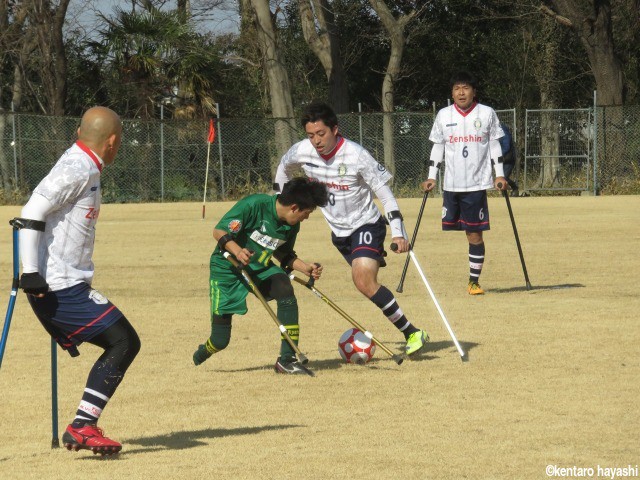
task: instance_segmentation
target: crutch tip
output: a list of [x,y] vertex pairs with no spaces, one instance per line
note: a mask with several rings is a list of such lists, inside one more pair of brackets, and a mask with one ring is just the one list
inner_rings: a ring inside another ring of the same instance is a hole
[[393,355],[393,360],[399,365],[403,364],[404,358],[398,355]]
[[465,353],[465,354],[461,356],[462,363],[463,362],[468,362],[469,360],[468,353]]

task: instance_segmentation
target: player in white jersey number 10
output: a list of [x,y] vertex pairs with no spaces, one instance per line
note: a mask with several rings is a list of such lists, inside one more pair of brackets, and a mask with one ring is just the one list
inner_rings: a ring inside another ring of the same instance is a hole
[[[504,134],[495,111],[490,107],[478,103],[476,99],[477,80],[467,72],[458,72],[451,78],[450,85],[454,104],[440,110],[437,115],[429,138],[434,144],[431,152],[428,179],[421,184],[424,191],[431,191],[435,186],[439,164],[445,159],[443,196],[442,230],[465,230],[469,245],[469,261],[470,271],[467,292],[472,295],[485,294],[479,284],[479,278],[484,261],[485,251],[483,231],[490,229],[489,216],[486,191],[494,186],[499,189],[506,189],[507,183],[504,174],[502,152],[499,140]],[[492,162],[495,169],[495,180],[492,179]]]
[[427,334],[409,322],[390,290],[379,283],[377,277],[380,266],[385,266],[384,240],[386,235],[386,221],[374,202],[374,194],[381,200],[391,230],[393,241],[399,247],[396,253],[408,252],[409,244],[397,202],[387,183],[392,177],[385,167],[377,162],[364,147],[341,136],[339,132],[337,116],[329,106],[323,103],[311,103],[304,112],[300,123],[308,137],[293,145],[282,158],[276,173],[274,188],[278,191],[293,175],[300,166],[308,178],[326,185],[329,192],[329,203],[321,209],[332,231],[332,242],[351,267],[353,281],[358,290],[374,303],[405,337],[406,343],[405,351],[409,356],[422,349],[428,340]]

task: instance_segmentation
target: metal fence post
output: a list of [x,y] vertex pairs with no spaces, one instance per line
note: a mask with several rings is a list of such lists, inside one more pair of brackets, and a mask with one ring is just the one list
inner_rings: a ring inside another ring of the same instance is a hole
[[218,145],[219,155],[220,177],[221,195],[221,199],[224,200],[226,196],[225,191],[225,186],[223,166],[222,145],[222,140],[220,118],[220,112],[219,105],[220,104],[216,103],[216,112],[218,129],[217,134]]
[[160,126],[160,164],[161,172],[160,170],[161,192],[161,202],[165,201],[164,200],[164,108],[162,103],[160,106],[160,121],[161,119]]
[[14,168],[14,173],[15,181],[14,188],[18,190],[18,177],[17,154],[17,147],[16,124],[16,116],[14,108],[14,104],[12,100],[11,105],[11,110],[13,114],[12,117],[12,130],[13,140],[12,144],[13,148]]
[[360,101],[358,104],[358,108],[359,116],[358,114],[359,128],[359,142],[361,146],[363,143],[363,137],[362,118],[362,107]]
[[593,132],[594,137],[593,142],[593,193],[595,197],[597,194],[597,167],[598,149],[598,145],[597,141],[598,137],[597,106],[597,90],[594,90],[593,101],[594,102],[593,125],[594,125]]
[[528,170],[527,166],[528,148],[528,114],[529,112],[527,108],[525,111],[525,116],[524,135],[525,139],[524,146],[524,169],[523,186],[522,191],[525,192],[527,191],[527,174]]

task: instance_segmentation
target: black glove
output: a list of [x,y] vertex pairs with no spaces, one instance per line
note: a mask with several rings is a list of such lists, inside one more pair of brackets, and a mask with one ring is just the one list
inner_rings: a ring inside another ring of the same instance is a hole
[[22,273],[20,280],[20,288],[22,288],[25,293],[37,295],[38,294],[47,294],[49,287],[45,279],[38,273],[34,272],[35,273]]

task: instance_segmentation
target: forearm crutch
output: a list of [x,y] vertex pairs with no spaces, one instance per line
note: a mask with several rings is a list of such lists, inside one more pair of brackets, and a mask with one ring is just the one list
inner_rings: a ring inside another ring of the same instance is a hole
[[299,348],[291,338],[287,331],[286,327],[282,324],[275,313],[270,306],[249,275],[237,260],[230,253],[225,251],[223,254],[226,259],[240,272],[246,283],[277,325],[283,337],[295,352],[298,357],[298,360],[303,364],[308,364],[308,358],[301,352]]
[[[440,316],[454,343],[460,355],[463,362],[468,361],[468,357],[462,349],[439,304],[423,271],[412,248],[409,251],[409,255],[416,267],[432,299]],[[397,245],[392,242],[391,247],[392,250],[397,249]]]
[[395,354],[382,342],[375,338],[373,334],[361,326],[356,320],[351,317],[344,311],[315,287],[312,277],[307,282],[291,273],[290,278],[300,284],[303,285],[332,308],[356,328],[361,331],[386,353],[399,365],[403,363],[403,358],[399,355]]
[[12,286],[4,324],[2,334],[0,341],[0,367],[1,367],[13,313],[17,296],[19,285],[19,230],[21,225],[14,219],[9,222],[12,227],[13,251],[13,271]]
[[[24,227],[19,218],[14,218],[9,222],[13,229],[12,233],[13,245],[13,272],[12,287],[0,344],[0,365],[1,367],[12,317],[19,287],[19,230]],[[57,344],[52,336],[51,341],[51,383],[52,387],[51,391],[52,411],[52,437],[51,448],[59,448],[58,431],[58,404],[57,381]]]
[[[511,206],[509,196],[506,190],[501,190],[502,194],[506,201],[507,206],[514,234],[521,263],[522,266],[526,284],[526,289],[531,291],[531,284],[529,280],[524,258],[515,222],[514,217]],[[502,184],[497,185],[501,188]]]
[[[424,195],[420,209],[418,215],[415,228],[412,237],[410,244],[410,248],[412,248],[416,240],[419,227],[423,213],[426,203],[429,192],[427,191]],[[406,259],[399,284],[395,292],[402,293],[403,291],[403,286],[407,271],[410,259],[410,255],[408,253]]]

